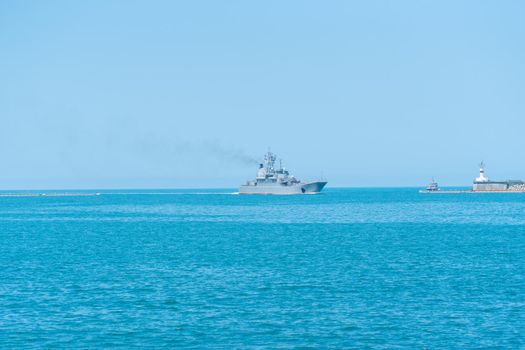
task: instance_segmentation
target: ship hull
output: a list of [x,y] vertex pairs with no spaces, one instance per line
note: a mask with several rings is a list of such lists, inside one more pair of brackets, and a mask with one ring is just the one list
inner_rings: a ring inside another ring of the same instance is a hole
[[317,181],[318,182],[301,183],[287,186],[278,184],[271,184],[245,185],[241,185],[239,189],[239,194],[307,194],[318,193],[322,191],[327,182],[323,182]]

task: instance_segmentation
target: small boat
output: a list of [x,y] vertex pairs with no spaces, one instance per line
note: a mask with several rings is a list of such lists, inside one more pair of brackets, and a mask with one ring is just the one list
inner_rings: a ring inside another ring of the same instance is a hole
[[437,182],[434,181],[434,178],[432,178],[432,182],[427,186],[426,190],[429,191],[438,191],[440,190]]
[[422,193],[426,193],[440,191],[438,184],[434,179],[435,178],[432,178],[432,182],[425,188],[427,189],[423,189],[418,192]]

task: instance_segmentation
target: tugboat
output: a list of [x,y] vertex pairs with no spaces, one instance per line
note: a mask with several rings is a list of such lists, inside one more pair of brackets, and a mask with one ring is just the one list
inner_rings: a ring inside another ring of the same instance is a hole
[[264,158],[264,163],[260,164],[255,180],[248,181],[239,187],[239,194],[300,194],[317,193],[321,191],[327,183],[326,181],[303,182],[293,176],[283,167],[281,161],[278,168],[275,167],[276,155],[269,151]]
[[418,191],[421,193],[424,193],[440,191],[440,189],[437,182],[432,177],[432,181],[426,188],[426,189]]
[[434,179],[435,178],[432,178],[432,182],[427,186],[426,190],[429,191],[438,191],[440,190],[438,184]]

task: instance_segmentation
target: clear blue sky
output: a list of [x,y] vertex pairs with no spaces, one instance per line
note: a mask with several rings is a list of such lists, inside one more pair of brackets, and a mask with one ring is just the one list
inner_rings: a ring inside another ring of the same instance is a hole
[[0,189],[48,188],[233,187],[255,175],[256,168],[242,163],[241,155],[260,157],[270,145],[300,179],[327,177],[331,186],[388,186],[425,185],[433,175],[443,185],[468,185],[477,172],[477,162],[485,160],[489,178],[525,178],[524,146],[525,112],[525,1],[106,1],[4,1],[0,3]]

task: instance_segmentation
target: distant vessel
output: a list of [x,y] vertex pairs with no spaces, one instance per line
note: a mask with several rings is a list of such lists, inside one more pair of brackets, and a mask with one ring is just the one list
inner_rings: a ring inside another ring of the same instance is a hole
[[432,177],[432,182],[425,188],[427,189],[421,190],[418,192],[424,193],[429,192],[433,192],[440,191],[440,189],[437,182]]
[[433,179],[435,178],[432,178],[432,182],[427,186],[426,190],[429,191],[438,191],[439,189],[438,183]]
[[279,168],[275,168],[276,155],[268,151],[264,158],[264,164],[260,164],[258,172],[255,180],[249,181],[245,184],[239,187],[239,194],[296,194],[317,193],[321,191],[327,183],[326,181],[303,182],[297,179],[286,170],[280,162]]

